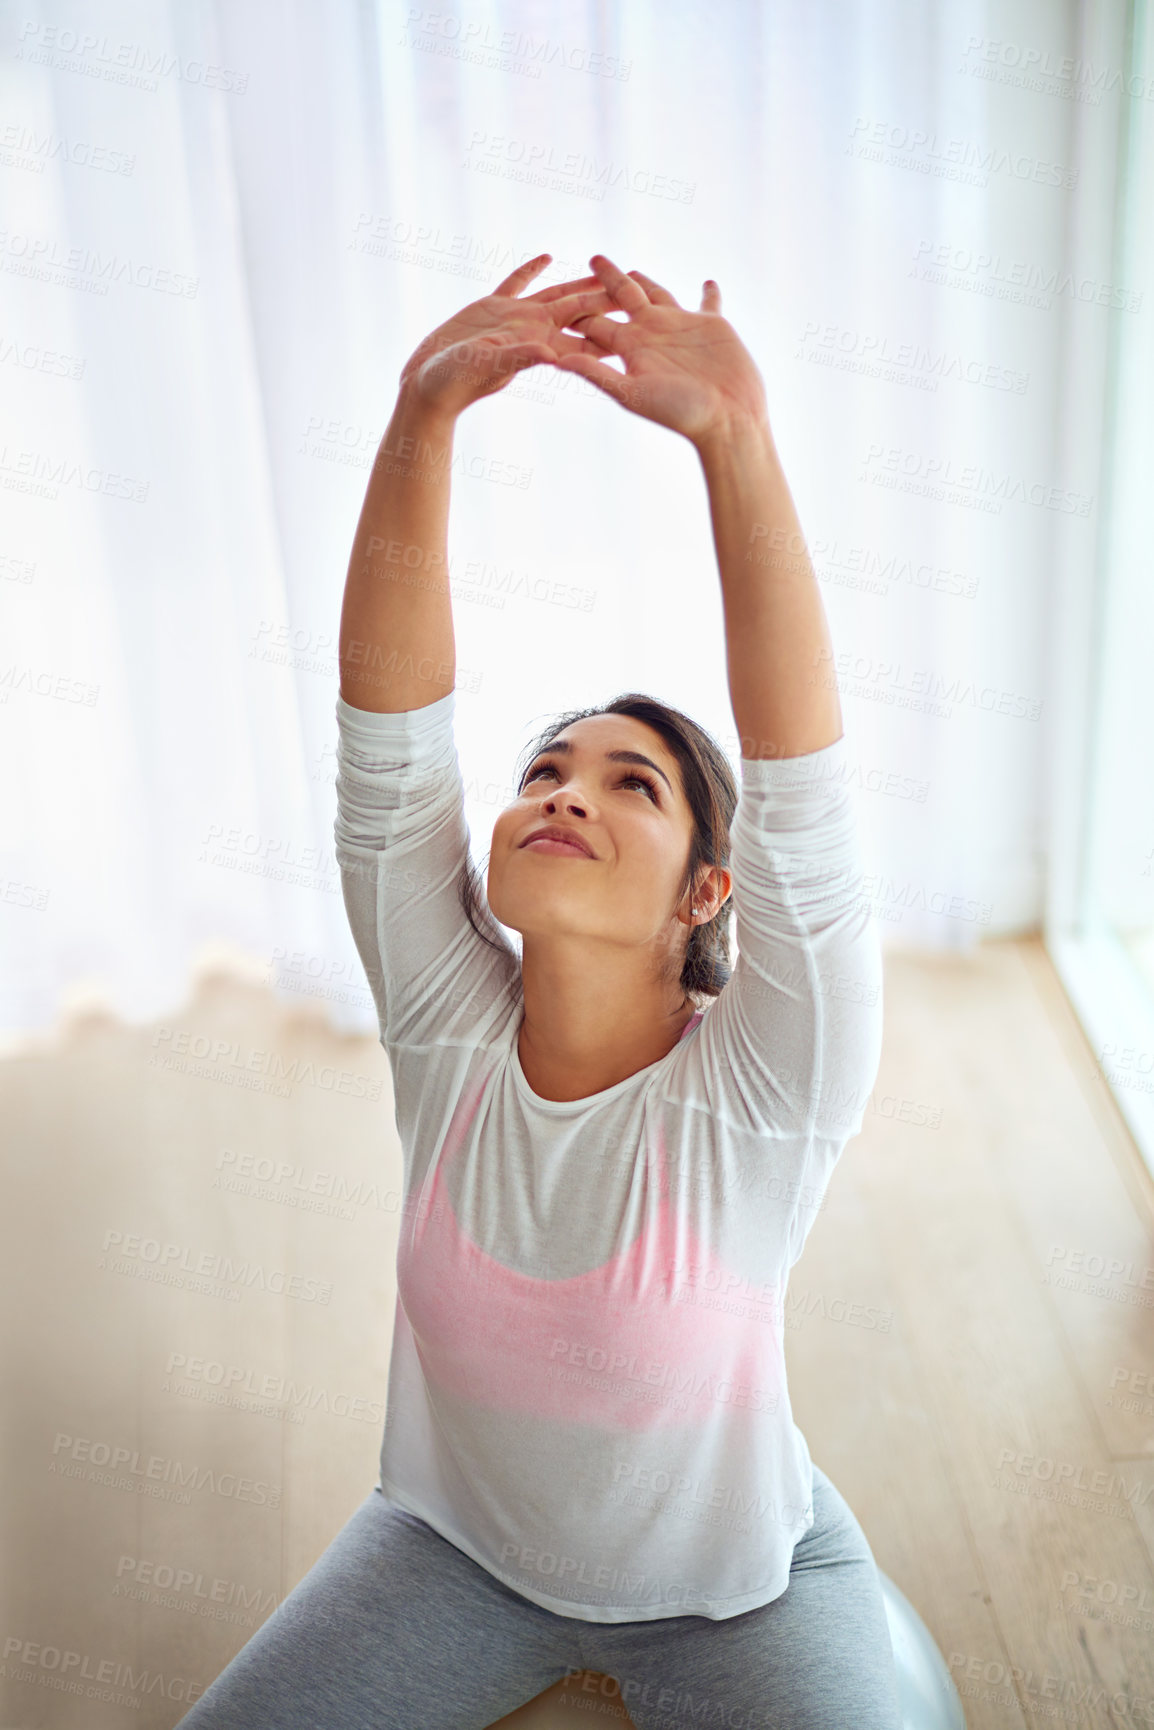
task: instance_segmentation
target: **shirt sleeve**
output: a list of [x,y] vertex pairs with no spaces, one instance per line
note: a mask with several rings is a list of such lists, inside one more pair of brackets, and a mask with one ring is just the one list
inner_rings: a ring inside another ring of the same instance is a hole
[[749,1126],[795,1142],[803,1163],[827,1168],[850,1136],[858,1131],[880,1060],[882,1015],[882,964],[878,931],[866,899],[854,789],[845,782],[849,751],[845,735],[824,749],[787,759],[741,760],[741,788],[731,830],[732,893],[737,953],[731,976],[707,1012],[701,1028],[707,1072],[719,1077],[730,1108]]
[[488,909],[482,889],[477,917],[498,944],[494,949],[471,925],[458,896],[461,873],[470,856],[470,838],[464,814],[464,791],[454,734],[455,691],[412,712],[382,713],[357,709],[338,695],[335,851],[349,923],[377,1007],[383,1044],[419,1044],[479,1035],[489,1013],[520,971],[515,949]]

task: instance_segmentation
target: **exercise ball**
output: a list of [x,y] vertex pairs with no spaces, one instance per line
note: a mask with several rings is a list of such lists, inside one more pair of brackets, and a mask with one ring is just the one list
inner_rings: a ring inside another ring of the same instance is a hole
[[[961,1701],[942,1655],[912,1604],[879,1568],[890,1638],[895,1660],[901,1716],[901,1730],[967,1730]],[[591,1704],[597,1703],[599,1724],[619,1722],[624,1730],[633,1723],[609,1682],[591,1671],[581,1677],[560,1682],[488,1727],[493,1730],[589,1730]]]
[[912,1605],[885,1573],[879,1570],[891,1642],[893,1648],[902,1716],[902,1730],[967,1730],[961,1700],[947,1666],[928,1629]]

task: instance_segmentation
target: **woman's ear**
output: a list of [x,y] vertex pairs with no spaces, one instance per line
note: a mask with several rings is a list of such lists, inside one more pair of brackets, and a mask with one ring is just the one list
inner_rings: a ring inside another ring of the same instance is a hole
[[708,868],[691,901],[691,907],[698,911],[700,922],[715,916],[732,892],[733,875],[725,868],[714,866]]

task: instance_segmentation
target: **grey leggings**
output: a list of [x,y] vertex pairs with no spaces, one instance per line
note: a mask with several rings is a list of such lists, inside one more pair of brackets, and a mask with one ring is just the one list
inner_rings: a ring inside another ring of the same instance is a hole
[[[564,1677],[588,1669],[617,1679],[621,1700],[639,1730],[670,1730],[707,1724],[750,1730],[902,1730],[894,1664],[877,1565],[855,1516],[830,1480],[814,1466],[814,1524],[795,1547],[787,1590],[770,1603],[722,1621],[691,1615],[606,1625],[560,1615],[528,1601],[374,1487],[305,1576],[180,1720],[178,1730],[481,1730]],[[596,1708],[597,1694],[582,1696]]]

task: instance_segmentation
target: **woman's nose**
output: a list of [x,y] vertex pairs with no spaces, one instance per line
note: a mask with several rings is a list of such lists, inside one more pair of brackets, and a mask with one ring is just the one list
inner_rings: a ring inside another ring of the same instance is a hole
[[586,803],[577,789],[571,791],[565,788],[555,789],[553,794],[548,797],[546,804],[550,807],[562,806],[566,809],[573,810],[584,814],[587,808]]

